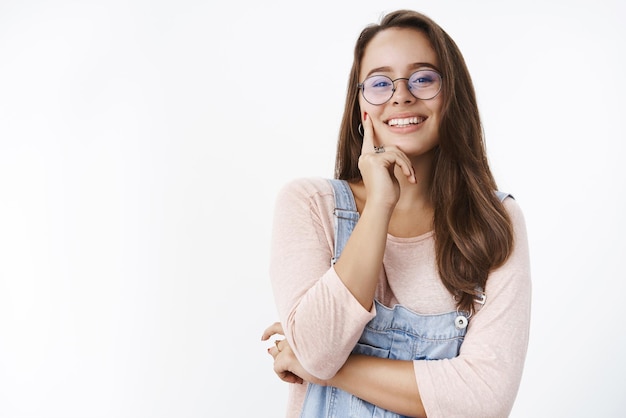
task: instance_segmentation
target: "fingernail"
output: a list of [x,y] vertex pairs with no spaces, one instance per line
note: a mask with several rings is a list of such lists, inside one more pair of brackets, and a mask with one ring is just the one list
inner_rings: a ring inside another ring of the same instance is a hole
[[367,121],[367,116],[368,116],[366,112],[365,111],[363,117],[365,122],[366,119]]

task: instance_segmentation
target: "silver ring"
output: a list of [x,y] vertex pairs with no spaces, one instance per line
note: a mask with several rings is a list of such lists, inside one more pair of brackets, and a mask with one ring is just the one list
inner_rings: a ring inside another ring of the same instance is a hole
[[379,153],[384,153],[385,151],[384,147],[382,146],[378,147],[374,146],[374,152],[378,154]]

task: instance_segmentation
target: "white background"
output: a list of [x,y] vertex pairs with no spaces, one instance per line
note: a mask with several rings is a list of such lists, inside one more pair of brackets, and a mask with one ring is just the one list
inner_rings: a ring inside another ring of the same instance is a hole
[[260,332],[276,318],[268,275],[268,246],[275,193],[287,181],[298,176],[332,176],[335,146],[354,41],[364,25],[377,21],[381,13],[406,6],[430,15],[458,42],[473,76],[485,127],[489,157],[501,190],[512,192],[525,212],[531,247],[534,294],[531,338],[525,372],[512,417],[623,417],[626,368],[624,240],[626,172],[624,168],[625,32],[626,7],[616,0],[499,2],[423,1],[216,2],[192,0],[69,1],[0,0],[0,417],[282,417],[287,387],[275,377]]

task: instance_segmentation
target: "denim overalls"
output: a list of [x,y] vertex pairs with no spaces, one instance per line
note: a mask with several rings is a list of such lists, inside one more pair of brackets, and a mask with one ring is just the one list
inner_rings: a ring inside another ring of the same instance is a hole
[[[375,300],[376,315],[366,326],[352,353],[401,360],[433,360],[457,357],[465,335],[468,322],[468,314],[455,311],[443,314],[431,315],[418,314],[400,305],[389,308]],[[398,414],[385,410],[334,387],[309,384],[301,416],[303,418],[321,418],[325,417],[348,418],[352,417],[359,418],[369,417],[400,418]],[[332,261],[333,265],[338,259],[342,250],[359,218],[352,193],[346,181],[331,179],[335,195],[335,252]],[[482,297],[477,303],[484,303],[484,293],[478,292]],[[507,194],[499,194],[502,201]]]

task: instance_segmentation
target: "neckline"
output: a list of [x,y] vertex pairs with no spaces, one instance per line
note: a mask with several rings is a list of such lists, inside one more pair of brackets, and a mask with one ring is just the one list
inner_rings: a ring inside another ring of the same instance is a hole
[[387,237],[389,241],[400,243],[410,243],[422,241],[430,238],[434,236],[434,229],[424,233],[416,236],[408,237],[398,237],[391,234],[387,232]]

